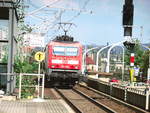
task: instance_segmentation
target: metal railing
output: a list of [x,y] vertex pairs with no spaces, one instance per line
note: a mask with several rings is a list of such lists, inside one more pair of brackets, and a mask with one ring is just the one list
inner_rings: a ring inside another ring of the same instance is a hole
[[[22,87],[26,87],[30,88],[31,86],[30,85],[26,86],[28,85],[22,85],[22,77],[25,76],[34,76],[38,78],[38,88],[37,86],[38,90],[37,88],[38,92],[38,95],[37,95],[39,99],[40,95],[40,87],[43,87],[42,88],[41,97],[43,100],[44,96],[44,88],[45,80],[44,82],[45,78],[45,75],[43,74],[39,74],[25,73],[20,73],[19,76],[19,100],[21,98],[21,94],[22,90],[21,92],[22,88]],[[42,78],[42,85],[40,86],[40,78]],[[33,84],[32,87],[36,87],[36,85],[33,86]]]

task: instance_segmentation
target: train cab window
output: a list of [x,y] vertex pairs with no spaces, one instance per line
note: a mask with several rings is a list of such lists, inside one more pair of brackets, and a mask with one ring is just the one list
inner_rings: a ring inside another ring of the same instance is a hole
[[78,54],[78,48],[74,47],[66,47],[66,56],[77,56]]
[[63,56],[77,56],[78,54],[78,48],[76,47],[70,47],[60,46],[56,46],[54,47],[53,48],[53,53],[54,55]]
[[55,55],[64,56],[65,54],[65,47],[61,46],[55,46],[53,49],[53,54]]

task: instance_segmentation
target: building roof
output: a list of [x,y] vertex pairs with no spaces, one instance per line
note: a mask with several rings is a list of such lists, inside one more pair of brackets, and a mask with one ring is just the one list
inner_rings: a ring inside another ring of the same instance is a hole
[[94,65],[95,64],[93,59],[91,57],[87,56],[86,59],[86,63],[87,65],[92,64]]

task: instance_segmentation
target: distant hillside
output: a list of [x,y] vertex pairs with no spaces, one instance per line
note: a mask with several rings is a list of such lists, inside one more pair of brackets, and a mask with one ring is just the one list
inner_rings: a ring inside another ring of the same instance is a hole
[[150,47],[150,43],[144,43],[146,44],[142,44],[149,47]]

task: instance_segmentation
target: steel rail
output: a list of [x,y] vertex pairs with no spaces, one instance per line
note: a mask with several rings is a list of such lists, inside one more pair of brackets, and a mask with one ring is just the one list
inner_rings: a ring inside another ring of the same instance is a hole
[[104,93],[90,87],[80,84],[77,85],[80,85],[82,87],[87,88],[87,89],[92,91],[100,95],[102,95],[106,97],[110,98],[114,101],[120,104],[124,105],[129,108],[134,110],[138,113],[149,113],[149,112],[140,108],[125,102],[116,98]]
[[95,100],[82,92],[78,90],[73,88],[73,92],[74,91],[80,95],[82,95],[84,97],[97,106],[101,109],[102,109],[107,112],[110,113],[117,113],[117,112],[107,106],[106,106],[103,104]]
[[[74,92],[80,95],[95,105],[101,109],[107,112],[108,113],[117,113],[117,112],[106,106],[100,103],[93,99],[81,92],[75,89],[72,89]],[[63,93],[60,93],[62,92],[58,90],[60,89],[55,88],[56,91],[67,103],[76,113],[83,113],[82,110],[81,110],[72,103]]]
[[80,109],[75,106],[67,97],[64,97],[66,96],[62,94],[61,91],[59,91],[56,87],[55,90],[67,103],[76,113],[83,113]]

